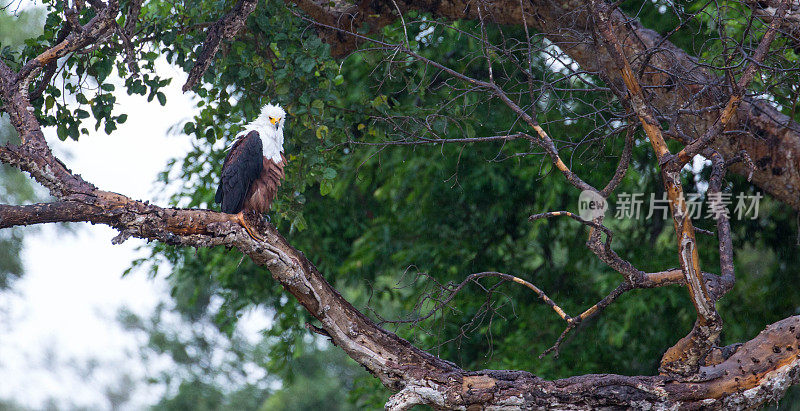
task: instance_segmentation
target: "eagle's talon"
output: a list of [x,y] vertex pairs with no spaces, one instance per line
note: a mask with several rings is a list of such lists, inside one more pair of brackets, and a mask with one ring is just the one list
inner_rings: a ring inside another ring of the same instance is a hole
[[248,223],[243,213],[240,212],[235,215],[236,222],[242,226],[250,236],[253,239],[260,242],[264,242],[264,237],[258,234],[257,230]]

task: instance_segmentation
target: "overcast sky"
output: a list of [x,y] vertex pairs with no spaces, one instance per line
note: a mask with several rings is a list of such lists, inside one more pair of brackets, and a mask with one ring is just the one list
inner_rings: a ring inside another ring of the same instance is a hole
[[[136,351],[142,342],[120,328],[115,319],[118,309],[124,305],[142,316],[150,313],[159,300],[168,296],[164,278],[148,279],[144,272],[135,272],[124,278],[120,276],[133,259],[145,254],[146,250],[136,251],[145,241],[131,238],[122,245],[113,246],[110,240],[117,234],[108,227],[73,223],[73,234],[52,226],[42,226],[26,235],[24,254],[25,276],[15,284],[14,293],[0,293],[0,398],[14,400],[24,405],[39,408],[52,396],[63,406],[70,404],[105,410],[110,407],[103,394],[104,387],[115,382],[123,372],[131,373],[134,378],[141,379],[145,371]],[[157,174],[165,168],[168,159],[181,156],[190,149],[189,136],[169,134],[170,127],[190,119],[196,110],[191,93],[182,94],[180,90],[185,74],[163,63],[158,73],[163,77],[176,77],[166,91],[167,104],[164,108],[155,100],[149,104],[144,97],[117,93],[119,112],[129,113],[128,121],[110,136],[89,127],[90,135],[81,137],[79,142],[61,142],[56,137],[54,128],[44,130],[51,146],[73,171],[100,188],[163,205],[165,197],[155,182]],[[151,403],[158,392],[139,390],[127,409],[138,409]]]

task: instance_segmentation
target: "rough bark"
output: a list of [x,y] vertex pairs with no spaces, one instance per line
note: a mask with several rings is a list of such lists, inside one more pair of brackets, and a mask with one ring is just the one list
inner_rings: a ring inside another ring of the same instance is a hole
[[[796,50],[800,50],[800,1],[792,0],[789,3],[789,8],[786,16],[782,19],[781,26],[786,36],[788,36]],[[771,22],[775,15],[781,0],[746,0],[746,3],[750,6],[752,11],[760,18],[766,21]]]
[[[666,136],[691,141],[701,137],[719,118],[718,110],[701,110],[710,107],[719,106],[723,108],[731,93],[724,80],[715,76],[699,64],[696,59],[666,40],[659,34],[643,26],[616,10],[610,17],[610,23],[623,46],[624,53],[635,65],[647,60],[648,66],[639,79],[643,88],[647,89],[647,101],[662,115],[674,121],[676,127]],[[800,211],[800,125],[765,101],[744,96],[729,123],[727,135],[714,140],[710,146],[725,158],[732,158],[745,150],[756,166],[751,179],[754,184],[795,209]],[[570,0],[521,2],[513,0],[501,0],[481,4],[484,18],[503,24],[519,25],[526,23],[562,49],[586,71],[599,73],[620,87],[624,84],[611,55],[597,45],[593,37],[593,26],[587,2]],[[354,31],[365,23],[372,33],[398,19],[398,11],[419,10],[446,19],[480,19],[478,7],[466,0],[419,0],[363,2],[354,5],[341,0],[328,1],[314,0],[286,0],[296,4],[315,20],[338,29],[319,28],[320,36],[332,45],[332,50],[342,56],[358,46],[356,39],[344,32]],[[751,171],[747,164],[731,165],[730,171],[749,177]]]
[[[405,409],[414,404],[424,403],[440,408],[466,409],[471,407],[530,408],[568,407],[576,409],[591,409],[601,406],[651,406],[664,409],[678,406],[723,408],[752,406],[773,398],[779,398],[788,386],[798,381],[800,317],[792,317],[770,326],[757,337],[741,346],[734,355],[718,364],[702,368],[694,379],[671,380],[666,377],[630,377],[614,375],[588,375],[547,382],[527,372],[496,371],[469,372],[420,350],[394,334],[382,329],[347,302],[324,278],[304,255],[293,247],[270,225],[266,229],[264,242],[255,241],[226,214],[205,210],[170,209],[132,200],[122,195],[98,189],[74,175],[46,149],[46,145],[35,151],[11,146],[0,148],[0,160],[24,170],[47,187],[60,201],[56,203],[0,207],[0,228],[21,225],[61,221],[83,221],[110,225],[120,231],[116,243],[132,236],[183,246],[204,247],[221,245],[237,248],[271,273],[320,323],[333,342],[380,379],[387,387],[398,392],[386,405],[393,409]],[[36,118],[25,108],[27,104],[13,88],[3,87],[4,102],[20,102],[22,105],[5,105],[22,109],[13,116],[13,125],[29,144],[44,144],[40,128],[25,128]]]

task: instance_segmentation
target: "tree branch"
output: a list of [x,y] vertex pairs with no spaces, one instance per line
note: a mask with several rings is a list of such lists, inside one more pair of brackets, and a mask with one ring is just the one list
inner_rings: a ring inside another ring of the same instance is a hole
[[[720,261],[720,275],[722,290],[723,293],[733,288],[735,281],[735,273],[733,259],[733,250],[730,223],[727,213],[721,212],[717,212],[714,216],[716,221],[719,245]],[[712,161],[712,173],[709,180],[709,186],[708,191],[712,209],[717,210],[723,210],[725,206],[721,204],[722,182],[726,169],[725,162],[721,155],[715,151],[711,151],[708,158]]]
[[[728,94],[723,82],[698,63],[696,59],[674,45],[657,33],[644,27],[616,9],[609,17],[609,23],[622,43],[625,55],[633,59],[646,55],[649,69],[638,79],[648,91],[649,102],[662,114],[670,118],[676,129],[681,130],[692,140],[699,138],[719,117],[717,111],[703,108],[726,105],[719,97]],[[709,145],[726,158],[732,158],[744,149],[759,167],[752,173],[752,182],[796,210],[800,210],[800,169],[796,159],[800,158],[800,125],[765,101],[744,96],[728,125],[741,132],[734,138],[718,138]],[[526,24],[542,33],[555,45],[559,47],[586,71],[597,73],[610,80],[612,89],[615,83],[621,85],[622,79],[611,56],[604,50],[596,47],[592,31],[591,17],[586,3],[563,0],[553,1],[535,0],[526,3],[513,0],[499,0],[482,6],[488,20],[501,24],[518,25]],[[314,20],[321,23],[320,36],[331,45],[336,56],[344,56],[367,39],[355,32],[364,23],[368,23],[371,34],[396,20],[395,8],[383,2],[361,2],[357,6],[342,1],[330,2],[318,0],[286,0],[298,5]],[[397,0],[398,8],[403,11],[417,10],[450,20],[468,19],[479,20],[477,8],[466,0],[439,2],[427,0]],[[730,171],[746,176],[752,171],[743,164],[735,164]]]
[[239,249],[258,265],[268,268],[272,274],[320,323],[333,342],[380,379],[390,389],[406,393],[390,401],[390,406],[410,392],[426,393],[409,403],[423,403],[446,408],[477,406],[552,407],[572,407],[576,409],[593,409],[598,406],[631,406],[644,402],[655,405],[680,407],[701,404],[710,407],[722,407],[733,404],[754,406],[770,398],[780,396],[789,385],[797,382],[800,363],[796,354],[800,335],[800,317],[792,317],[775,324],[741,347],[733,356],[717,365],[700,368],[699,380],[670,380],[665,377],[631,377],[611,375],[587,375],[548,382],[525,372],[499,371],[468,372],[419,350],[406,341],[379,327],[349,304],[323,277],[305,256],[294,248],[271,226],[267,226],[263,242],[255,241],[226,214],[205,210],[170,209],[135,201],[118,194],[97,190],[91,196],[77,195],[75,199],[27,206],[0,206],[0,228],[13,225],[63,221],[85,221],[110,225],[120,231],[122,235],[161,241],[180,246],[203,247],[222,245]]
[[538,121],[524,110],[508,96],[503,89],[493,82],[491,78],[488,82],[464,74],[431,59],[425,57],[401,44],[391,44],[355,33],[350,33],[337,27],[310,20],[310,22],[328,30],[337,31],[352,35],[360,40],[374,43],[388,51],[392,50],[401,51],[417,60],[444,72],[454,78],[467,83],[478,88],[485,89],[500,100],[523,121],[536,132],[538,138],[526,133],[517,133],[516,135],[523,137],[543,148],[555,167],[564,175],[568,182],[580,190],[598,192],[596,188],[587,183],[571,170],[562,160],[553,140],[541,126]]
[[[24,226],[44,223],[67,222],[76,222],[89,221],[97,218],[97,214],[101,212],[102,210],[87,204],[75,201],[58,201],[51,203],[43,203],[19,206],[0,204],[0,229],[18,226]],[[105,219],[102,221],[95,221],[101,223],[109,223],[111,220]]]
[[660,370],[667,373],[676,373],[684,375],[693,374],[697,369],[701,360],[716,343],[722,330],[722,321],[706,288],[699,264],[699,254],[692,221],[688,212],[679,172],[664,166],[672,158],[662,134],[662,130],[651,107],[646,102],[639,81],[635,76],[619,41],[611,26],[609,18],[610,14],[609,6],[596,0],[592,0],[590,4],[599,36],[603,39],[605,47],[612,57],[630,95],[630,103],[640,120],[647,136],[651,143],[661,167],[663,184],[669,199],[677,239],[679,260],[697,315],[695,326],[690,333],[667,351],[662,360]]
[[[42,96],[43,93],[49,84],[57,70],[57,60],[52,60],[46,64],[44,74],[35,88],[29,99],[31,100],[35,100]],[[56,38],[55,43],[59,44],[65,40],[71,31],[71,23],[67,20],[59,31]],[[69,13],[73,11],[72,9],[68,9],[65,13]]]
[[181,89],[185,92],[195,86],[209,67],[215,56],[222,40],[228,40],[234,37],[244,26],[249,15],[254,11],[258,4],[258,0],[239,0],[232,10],[207,29],[207,36],[204,42],[203,48],[190,72],[187,80]]
[[[24,66],[25,73],[15,73],[0,62],[0,95],[3,105],[22,141],[21,145],[0,147],[0,162],[20,168],[45,185],[56,198],[56,202],[19,206],[0,205],[0,228],[22,225],[62,221],[82,221],[109,225],[120,232],[116,243],[132,236],[186,247],[235,247],[263,267],[316,318],[332,341],[392,390],[400,393],[386,404],[391,409],[405,409],[415,404],[427,404],[440,408],[461,408],[480,407],[594,409],[598,407],[633,407],[645,404],[660,408],[697,407],[753,407],[780,395],[800,378],[798,353],[800,336],[800,316],[791,317],[774,324],[742,346],[726,360],[700,368],[690,378],[655,376],[586,375],[548,382],[526,372],[489,370],[470,372],[416,348],[407,341],[380,327],[344,299],[301,252],[294,248],[268,223],[264,229],[263,241],[255,240],[233,221],[231,215],[205,210],[165,208],[99,189],[72,172],[53,155],[44,138],[40,124],[32,112],[27,87],[40,66],[84,44],[72,35]],[[600,310],[625,290],[616,291],[584,312],[588,317]],[[657,273],[646,277],[655,286],[677,280],[675,275]],[[113,23],[113,0],[98,15],[108,12],[108,19]],[[698,281],[699,276],[687,277],[683,281]]]
[[[795,49],[800,48],[800,19],[800,2],[790,0],[788,9],[782,20],[780,27],[787,32],[783,33],[791,40]],[[751,6],[754,14],[765,21],[770,22],[776,17],[779,4],[784,0],[745,0],[746,3]]]
[[760,65],[764,60],[775,37],[778,28],[782,22],[788,7],[788,0],[781,0],[775,13],[776,18],[774,18],[752,57],[748,66],[735,85],[733,92],[718,119],[707,129],[703,135],[686,146],[670,160],[666,166],[672,172],[678,171],[696,155],[700,153],[708,144],[720,134],[734,115],[740,104],[748,85],[755,75]]
[[14,81],[22,85],[29,84],[42,68],[61,57],[92,44],[99,42],[111,33],[116,24],[115,19],[119,11],[118,0],[109,0],[108,5],[97,5],[97,14],[84,26],[72,27],[67,37],[25,64],[18,73]]

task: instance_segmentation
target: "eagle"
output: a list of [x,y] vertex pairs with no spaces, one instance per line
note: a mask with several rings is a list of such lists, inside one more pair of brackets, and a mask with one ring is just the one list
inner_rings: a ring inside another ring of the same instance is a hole
[[284,168],[286,160],[283,154],[285,111],[278,105],[267,104],[256,119],[245,126],[228,152],[223,163],[220,182],[215,197],[215,203],[221,203],[221,212],[235,215],[232,219],[241,225],[253,239],[261,241],[262,237],[248,224],[246,214],[260,216],[268,210],[284,177]]

